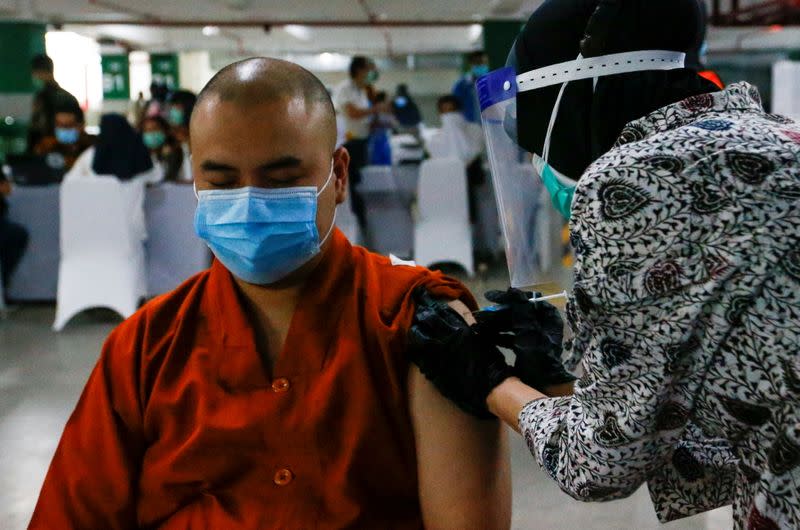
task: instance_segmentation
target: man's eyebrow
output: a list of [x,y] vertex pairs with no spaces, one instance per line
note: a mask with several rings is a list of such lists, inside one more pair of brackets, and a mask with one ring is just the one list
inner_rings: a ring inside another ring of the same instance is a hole
[[[300,167],[303,164],[301,160],[293,156],[285,156],[261,165],[259,169],[263,171],[271,171],[283,169],[288,169]],[[201,165],[201,169],[208,171],[235,171],[236,168],[227,164],[210,160],[206,160]]]
[[285,156],[275,160],[259,166],[262,171],[271,171],[275,170],[296,168],[302,166],[302,161],[294,156]]
[[208,171],[235,171],[235,168],[229,165],[223,163],[217,162],[210,160],[206,160],[201,165],[201,169]]

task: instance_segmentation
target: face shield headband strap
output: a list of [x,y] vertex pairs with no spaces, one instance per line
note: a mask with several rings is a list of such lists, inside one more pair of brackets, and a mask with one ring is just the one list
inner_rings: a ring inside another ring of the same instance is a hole
[[517,92],[524,92],[543,88],[572,81],[628,73],[646,71],[681,69],[685,67],[685,60],[686,54],[681,52],[654,50],[656,51],[638,51],[587,58],[579,57],[578,59],[530,71],[517,76]]
[[576,60],[558,64],[535,70],[517,76],[517,86],[518,92],[530,91],[558,84],[562,84],[554,106],[544,143],[542,157],[546,163],[549,159],[549,153],[552,134],[562,98],[568,82],[592,78],[596,81],[599,77],[644,71],[684,69],[685,61],[685,53],[668,51],[638,51],[587,58],[579,55]]

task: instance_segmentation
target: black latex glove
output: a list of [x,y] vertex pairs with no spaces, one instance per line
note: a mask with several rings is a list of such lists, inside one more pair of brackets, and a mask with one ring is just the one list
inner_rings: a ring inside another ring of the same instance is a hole
[[[487,299],[496,304],[508,305],[510,309],[510,329],[513,333],[513,350],[516,356],[514,372],[525,384],[541,391],[550,386],[573,382],[576,378],[565,369],[561,360],[564,323],[557,308],[546,302],[533,303],[529,301],[533,294],[512,288],[507,291],[491,291],[485,294]],[[499,332],[507,331],[508,324],[501,321],[495,325],[493,331]],[[507,342],[501,338],[493,342],[502,343]]]
[[477,417],[486,419],[495,417],[487,409],[486,400],[490,392],[514,373],[507,364],[503,355],[493,343],[475,332],[460,315],[444,302],[435,300],[425,289],[419,288],[414,294],[416,310],[410,331],[409,344],[410,359],[444,396],[451,400],[463,410]]

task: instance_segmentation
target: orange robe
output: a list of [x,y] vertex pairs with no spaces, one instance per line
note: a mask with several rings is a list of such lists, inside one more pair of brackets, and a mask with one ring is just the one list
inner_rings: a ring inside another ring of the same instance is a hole
[[219,262],[170,293],[151,302],[112,332],[66,429],[50,466],[30,528],[134,528],[191,529],[421,528],[415,446],[408,406],[405,344],[414,309],[411,294],[416,286],[424,286],[439,297],[463,300],[474,308],[474,300],[458,282],[422,268],[394,265],[388,259],[353,247],[337,229],[328,255],[309,278],[282,351],[270,375],[263,367],[232,276]]

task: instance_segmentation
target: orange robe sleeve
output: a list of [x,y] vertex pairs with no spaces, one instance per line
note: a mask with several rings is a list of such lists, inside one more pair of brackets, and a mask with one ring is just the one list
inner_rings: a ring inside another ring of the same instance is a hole
[[142,410],[138,388],[139,366],[136,341],[124,332],[134,326],[129,320],[111,334],[81,396],[76,408],[67,423],[45,479],[29,529],[120,529],[137,528],[136,503],[138,476],[145,443],[142,428]]

